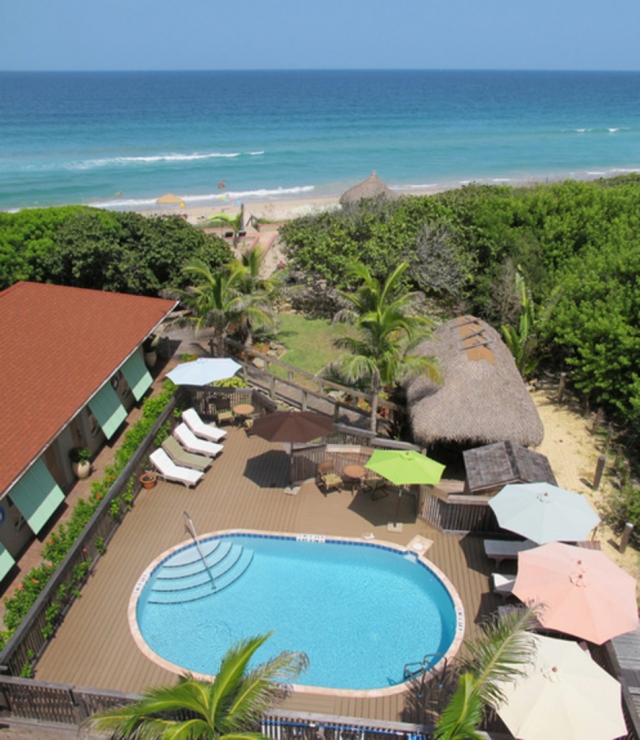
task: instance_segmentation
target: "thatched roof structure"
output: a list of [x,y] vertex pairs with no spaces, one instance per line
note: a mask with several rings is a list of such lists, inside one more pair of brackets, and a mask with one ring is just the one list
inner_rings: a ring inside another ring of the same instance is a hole
[[557,481],[547,457],[511,441],[504,441],[464,451],[463,455],[466,473],[465,493],[478,494],[487,494],[496,493],[508,484],[521,483],[546,482],[557,487]]
[[340,198],[340,205],[344,206],[350,204],[355,203],[364,198],[374,198],[380,196],[391,198],[395,196],[394,192],[384,183],[378,177],[374,170],[367,179],[344,192]]
[[418,354],[437,357],[444,383],[439,385],[423,376],[407,382],[407,406],[415,440],[418,444],[430,445],[439,441],[471,445],[487,444],[508,440],[526,446],[536,446],[542,442],[544,429],[536,408],[517,369],[512,355],[496,331],[483,321],[470,316],[464,316],[447,322],[436,329],[431,339],[418,347]]

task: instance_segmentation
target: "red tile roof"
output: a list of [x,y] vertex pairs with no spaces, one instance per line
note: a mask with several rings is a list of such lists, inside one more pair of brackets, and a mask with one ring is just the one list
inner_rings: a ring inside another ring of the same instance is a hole
[[16,480],[24,470],[48,445],[93,395],[175,306],[175,301],[44,284],[19,282],[0,293],[0,335],[3,352],[0,367],[0,493]]

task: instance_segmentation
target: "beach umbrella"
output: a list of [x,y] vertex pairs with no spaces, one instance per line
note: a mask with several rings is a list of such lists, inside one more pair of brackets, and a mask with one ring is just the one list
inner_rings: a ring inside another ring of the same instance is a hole
[[600,523],[600,519],[583,496],[547,483],[538,483],[507,484],[500,492],[489,501],[489,505],[495,513],[500,526],[540,544],[556,541],[577,541],[586,539],[590,531]]
[[600,645],[616,636],[634,630],[639,626],[636,597],[636,581],[599,550],[590,550],[555,542],[518,553],[518,572],[512,593],[523,602],[542,606],[537,616],[543,627],[581,638]]
[[177,385],[203,386],[213,382],[226,379],[232,377],[242,366],[230,358],[200,358],[194,361],[182,363],[167,374],[168,378]]
[[156,203],[160,205],[180,205],[180,207],[184,207],[184,203],[183,199],[171,193],[167,193],[156,200]]
[[530,638],[536,642],[536,650],[525,676],[512,683],[500,685],[506,701],[497,711],[512,734],[521,740],[546,740],[551,737],[566,740],[610,740],[628,735],[622,709],[620,683],[597,665],[586,651],[573,641],[563,640],[532,634]]
[[[314,412],[304,411],[276,411],[256,419],[255,418],[251,433],[269,441],[286,443],[291,445],[295,443],[305,443],[330,434],[333,429],[333,419]],[[292,450],[290,446],[290,481],[292,477],[293,459]]]
[[[413,450],[375,450],[365,465],[365,468],[372,470],[388,480],[396,486],[405,486],[415,484],[427,484],[434,485],[440,482],[445,466]],[[394,521],[387,526],[391,530],[395,530],[401,527],[397,522],[402,494],[402,488],[398,489],[398,499],[394,515]]]

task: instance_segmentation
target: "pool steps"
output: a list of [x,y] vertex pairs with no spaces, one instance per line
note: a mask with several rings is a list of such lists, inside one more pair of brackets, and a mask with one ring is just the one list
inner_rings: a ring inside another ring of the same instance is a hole
[[253,557],[253,550],[222,540],[213,540],[202,544],[207,565],[206,569],[198,552],[191,548],[179,552],[163,565],[149,596],[149,603],[164,604],[178,604],[198,600],[219,592],[238,580],[251,564]]

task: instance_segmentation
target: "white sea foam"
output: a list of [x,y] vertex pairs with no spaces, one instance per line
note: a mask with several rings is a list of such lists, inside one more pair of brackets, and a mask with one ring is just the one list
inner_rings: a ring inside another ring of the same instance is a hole
[[[223,193],[216,193],[189,195],[176,194],[184,203],[186,208],[190,206],[233,202],[237,204],[247,201],[284,199],[310,193],[316,189],[314,185],[287,188],[263,189],[240,191],[227,191]],[[146,210],[157,207],[157,199],[125,199],[121,198],[105,201],[98,201],[89,203],[92,207],[126,210]]]
[[[185,162],[221,158],[236,158],[243,155],[239,152],[224,153],[220,152],[180,154],[175,153],[159,155],[124,157],[117,157],[85,160],[78,162],[72,162],[64,165],[65,169],[74,170],[85,170],[109,166],[152,165],[161,162],[173,163],[180,162]],[[248,153],[253,156],[260,153]]]
[[615,133],[619,131],[621,129],[619,128],[608,128],[608,131],[611,133]]

